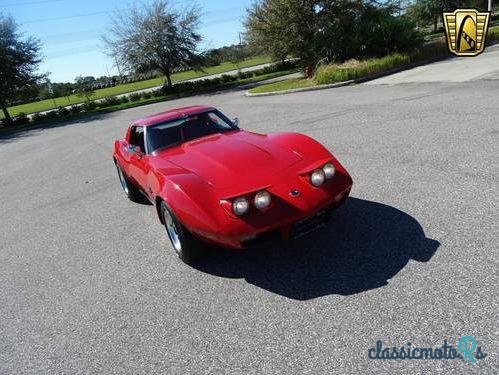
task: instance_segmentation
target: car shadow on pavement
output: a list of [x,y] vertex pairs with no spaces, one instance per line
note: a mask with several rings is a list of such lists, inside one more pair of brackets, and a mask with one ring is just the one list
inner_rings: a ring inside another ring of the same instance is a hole
[[333,294],[350,295],[381,287],[387,284],[411,259],[421,262],[428,262],[440,245],[438,241],[427,238],[421,226],[416,219],[405,213],[388,205],[350,197],[344,205],[334,212],[327,227],[296,240],[285,242],[276,241],[241,252],[213,249],[204,259],[194,266],[198,270],[217,276],[229,278],[243,278],[249,283],[274,293],[296,300],[305,300]]

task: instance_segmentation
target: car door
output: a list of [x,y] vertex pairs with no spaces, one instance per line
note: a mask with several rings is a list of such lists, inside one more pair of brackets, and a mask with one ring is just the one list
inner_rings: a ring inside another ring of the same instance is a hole
[[150,170],[149,163],[149,157],[146,153],[145,144],[145,127],[136,125],[133,125],[130,130],[129,141],[129,149],[128,154],[129,158],[127,174],[134,184],[141,189],[144,193],[148,193],[147,184],[147,176]]

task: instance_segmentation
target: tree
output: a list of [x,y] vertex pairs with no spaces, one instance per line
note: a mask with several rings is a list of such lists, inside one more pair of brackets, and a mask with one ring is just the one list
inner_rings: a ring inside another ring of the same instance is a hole
[[193,6],[182,11],[172,8],[166,0],[156,0],[150,6],[134,7],[125,11],[115,13],[110,26],[108,34],[101,37],[108,49],[106,53],[114,58],[118,65],[131,72],[141,72],[157,70],[165,75],[168,87],[172,86],[171,76],[174,70],[184,67],[197,67],[199,63],[196,50],[201,38],[197,31],[199,25],[200,11],[198,7]]
[[93,95],[94,91],[93,85],[95,81],[95,77],[83,77],[79,76],[75,78],[75,91],[76,95],[81,97],[85,97],[88,103],[90,101],[90,97]]
[[43,74],[37,74],[38,66],[41,61],[40,52],[41,46],[39,41],[30,37],[23,41],[18,31],[18,27],[14,20],[10,17],[4,17],[0,15],[0,105],[8,125],[12,125],[12,119],[7,108],[14,103],[23,99],[24,95],[31,95],[45,75]]
[[395,51],[401,51],[416,46],[421,40],[412,22],[403,16],[396,16],[398,9],[388,2],[380,5],[374,0],[260,0],[248,9],[245,24],[248,43],[256,46],[260,45],[269,53],[276,57],[290,55],[298,57],[310,72],[313,66],[320,61],[341,61],[345,59],[381,55]]
[[442,12],[451,12],[459,8],[473,8],[481,10],[487,10],[487,0],[417,0],[411,5],[410,5],[407,11],[408,15],[420,26],[425,26],[431,24],[433,25],[433,32],[437,32],[438,28],[438,22],[442,17]]
[[[302,2],[294,0],[271,0],[269,1],[256,1],[247,11],[247,15],[244,24],[246,30],[245,34],[245,38],[249,45],[256,49],[268,54],[274,58],[283,62],[288,55],[295,52],[297,44],[306,37],[313,33],[314,21],[309,13],[305,14],[301,14],[303,9],[306,8],[306,1]],[[301,16],[304,22],[299,22]],[[303,38],[299,35],[303,31]]]
[[332,1],[321,10],[319,23],[321,27],[316,44],[320,52],[320,56],[327,61],[341,61],[351,58],[360,58],[385,56],[394,52],[404,52],[418,47],[423,41],[421,34],[416,30],[414,22],[405,15],[396,16],[399,12],[399,6],[387,2],[382,7],[374,3],[362,2],[353,3],[349,1]]
[[433,32],[437,32],[438,28],[438,21],[441,16],[444,9],[447,8],[446,3],[449,1],[443,0],[417,0],[414,4],[410,6],[408,10],[408,14],[418,25],[423,26],[429,25],[430,23],[433,24]]

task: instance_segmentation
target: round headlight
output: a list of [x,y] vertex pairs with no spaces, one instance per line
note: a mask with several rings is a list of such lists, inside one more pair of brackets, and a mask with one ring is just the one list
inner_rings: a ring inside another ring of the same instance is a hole
[[322,169],[323,169],[325,176],[326,179],[329,179],[333,177],[336,171],[334,166],[332,163],[328,163],[324,165]]
[[325,179],[325,174],[323,170],[322,169],[318,169],[313,171],[310,178],[312,185],[317,187],[323,184]]
[[261,209],[263,209],[269,206],[271,202],[271,196],[269,192],[265,190],[258,192],[255,196],[254,203],[256,208]]
[[249,207],[249,203],[247,199],[242,197],[235,199],[232,204],[232,208],[234,213],[239,216],[242,215],[248,211]]

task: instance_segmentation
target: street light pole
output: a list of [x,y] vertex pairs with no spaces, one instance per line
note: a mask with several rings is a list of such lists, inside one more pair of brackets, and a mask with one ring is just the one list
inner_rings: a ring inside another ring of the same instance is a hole
[[488,0],[488,11],[491,12],[492,10],[492,0]]

